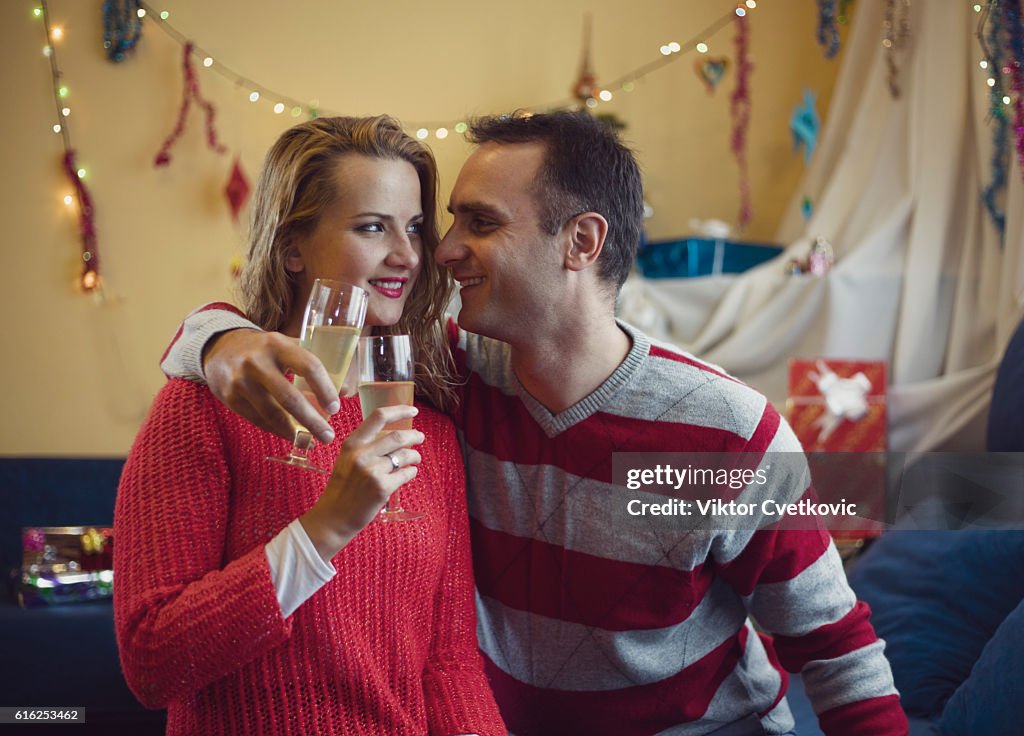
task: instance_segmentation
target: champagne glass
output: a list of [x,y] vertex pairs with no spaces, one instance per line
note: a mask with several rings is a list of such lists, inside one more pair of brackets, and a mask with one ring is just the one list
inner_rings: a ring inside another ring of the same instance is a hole
[[[326,279],[316,279],[305,308],[300,341],[300,345],[320,359],[339,393],[350,366],[365,318],[367,307],[367,293],[362,289],[353,285]],[[293,445],[288,456],[266,458],[269,460],[327,474],[332,471],[317,466],[308,459],[308,453],[314,443],[313,434],[289,416],[294,427]],[[308,395],[312,392],[304,378],[297,375],[294,386]]]
[[[359,342],[358,355],[359,381],[358,390],[364,421],[376,408],[397,405],[412,405],[414,397],[414,365],[411,341],[409,335],[382,335],[361,338]],[[426,514],[402,509],[397,489],[375,519],[380,522],[405,521],[422,518]],[[396,430],[412,428],[412,418],[391,422],[384,427],[381,434]]]

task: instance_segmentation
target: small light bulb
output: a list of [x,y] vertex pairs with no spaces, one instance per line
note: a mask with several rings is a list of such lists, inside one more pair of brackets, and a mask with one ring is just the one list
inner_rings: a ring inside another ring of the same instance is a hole
[[77,175],[80,179],[84,179],[87,173],[85,168],[79,168],[77,171]]
[[996,83],[995,79],[991,77],[987,79],[987,85],[990,87],[994,87]]
[[460,134],[464,134],[468,129],[468,125],[464,122],[458,122],[455,126],[455,132]]
[[678,53],[681,49],[681,45],[676,42],[671,42],[669,45],[670,50],[674,53]]
[[254,91],[250,93],[249,98],[250,102],[257,102],[259,99],[260,95],[258,91]]
[[603,90],[599,92],[599,97],[602,101],[606,102],[611,101],[613,97],[612,93],[608,90]]
[[46,57],[50,57],[52,53],[52,47],[48,45],[43,47],[42,52],[45,58]]
[[979,62],[979,65],[981,69],[987,69],[988,67],[988,62],[987,60],[983,60]]
[[293,117],[299,117],[301,114],[302,110],[301,106],[294,106],[291,111],[292,118]]
[[976,13],[980,13],[983,7],[979,4],[974,4],[973,9]]
[[630,92],[634,90],[635,86],[633,82],[628,81],[622,84],[622,89],[626,92]]
[[165,10],[160,12],[160,18],[163,20],[167,20],[169,17],[169,12]]
[[425,128],[421,128],[416,131],[416,137],[421,140],[425,139],[429,136],[429,131]]
[[71,109],[69,107],[66,107],[62,108],[61,113],[64,117],[68,117],[71,113]]
[[669,46],[668,45],[664,45],[660,47],[660,53],[665,56],[667,56],[671,54],[671,50]]
[[448,137],[449,132],[447,128],[441,127],[436,130],[435,134],[438,139],[444,139]]
[[69,91],[67,87],[65,86],[61,86],[58,90],[58,96],[62,98],[66,97],[67,96]]
[[207,68],[211,67],[213,65],[214,61],[212,57],[205,57],[203,61],[203,66]]
[[1003,96],[1002,100],[1004,104],[1009,105],[1011,102],[1011,97],[1009,96]]
[[699,53],[703,54],[708,52],[708,46],[705,42],[701,42],[696,45],[696,49]]
[[750,9],[755,9],[757,6],[756,0],[746,0],[745,5]]
[[53,125],[53,132],[58,134],[62,131],[62,127],[60,124],[57,124]]
[[36,17],[40,17],[43,15],[43,11],[41,7],[35,7],[33,10],[33,15]]
[[285,107],[283,103],[278,102],[274,106],[273,111],[274,109],[275,114],[280,114],[284,111]]
[[64,204],[70,206],[73,202],[74,201],[72,196],[70,195],[64,195],[63,200]]
[[56,41],[62,39],[63,35],[63,29],[58,26],[51,29],[51,40]]
[[591,97],[586,100],[586,106],[592,109],[598,107],[598,101],[592,97]]
[[137,15],[139,19],[144,18],[146,14],[146,10],[143,8],[139,8],[137,11]]
[[737,7],[735,11],[736,15],[740,17],[742,17],[746,15],[746,9],[742,7]]

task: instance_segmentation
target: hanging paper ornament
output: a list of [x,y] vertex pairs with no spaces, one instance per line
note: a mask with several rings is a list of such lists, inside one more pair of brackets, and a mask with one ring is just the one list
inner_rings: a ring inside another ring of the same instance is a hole
[[183,46],[183,70],[185,81],[183,100],[175,128],[162,145],[153,164],[158,167],[168,165],[170,161],[170,150],[183,132],[188,113],[193,99],[202,107],[206,115],[206,126],[207,140],[209,147],[218,153],[224,153],[227,149],[217,141],[216,130],[214,126],[215,110],[212,104],[203,98],[199,89],[199,84],[192,62],[193,43],[189,41]]
[[697,59],[694,63],[694,67],[698,76],[704,83],[709,94],[712,94],[728,69],[729,61],[727,57],[721,57],[717,58],[711,58]]
[[103,45],[109,60],[116,63],[125,60],[127,52],[133,50],[141,35],[142,17],[138,14],[141,7],[141,0],[106,0],[103,4]]
[[249,196],[251,189],[248,181],[241,166],[239,158],[235,158],[227,184],[225,188],[225,194],[230,206],[233,220],[237,222],[239,213]]
[[751,103],[748,84],[749,76],[753,66],[749,59],[749,34],[746,15],[736,17],[736,54],[737,64],[736,87],[730,98],[730,106],[733,125],[731,140],[731,149],[736,158],[739,170],[740,207],[737,222],[741,231],[751,219],[751,210],[746,152],[746,138],[750,117]]
[[790,126],[793,138],[794,150],[798,151],[803,147],[805,164],[809,163],[815,147],[820,127],[820,119],[815,108],[815,93],[805,88],[803,102],[796,107],[791,117]]

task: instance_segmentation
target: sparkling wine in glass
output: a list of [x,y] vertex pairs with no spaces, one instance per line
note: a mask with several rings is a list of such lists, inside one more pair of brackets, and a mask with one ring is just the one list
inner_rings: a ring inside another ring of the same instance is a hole
[[[353,285],[326,279],[317,279],[314,283],[305,310],[300,340],[300,345],[320,359],[340,394],[340,392],[357,346],[367,310],[367,295],[364,290]],[[308,458],[308,453],[314,442],[312,433],[293,419],[294,437],[290,454],[282,457],[268,457],[269,460],[323,473],[331,472],[312,463]],[[312,392],[303,377],[296,375],[295,386],[309,396]]]
[[[414,398],[414,362],[410,335],[382,335],[361,338],[359,342],[358,357],[359,380],[358,391],[364,420],[378,407],[399,405],[412,405]],[[426,514],[403,509],[399,497],[399,490],[395,490],[375,520],[380,522],[405,521],[422,518]],[[382,433],[412,428],[412,418],[391,422],[383,428]]]

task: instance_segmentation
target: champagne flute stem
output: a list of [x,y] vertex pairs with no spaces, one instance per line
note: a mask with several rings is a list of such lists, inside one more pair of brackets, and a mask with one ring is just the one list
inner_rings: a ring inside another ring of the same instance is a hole
[[399,513],[403,511],[400,502],[399,496],[400,490],[396,490],[389,498],[385,508],[385,513]]
[[313,435],[303,428],[296,428],[292,447],[290,457],[295,460],[300,460],[304,461],[308,460],[308,454],[314,443]]

